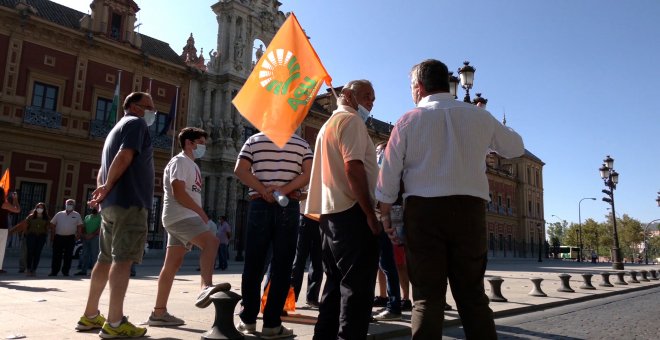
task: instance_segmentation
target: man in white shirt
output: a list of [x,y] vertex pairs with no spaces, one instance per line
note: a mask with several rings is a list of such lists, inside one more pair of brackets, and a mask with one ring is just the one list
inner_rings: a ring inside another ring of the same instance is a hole
[[203,129],[192,127],[185,127],[178,135],[179,142],[182,152],[172,158],[165,168],[163,177],[164,199],[164,205],[162,219],[164,228],[168,233],[168,241],[165,260],[158,279],[158,289],[155,306],[147,322],[149,326],[176,326],[184,324],[183,320],[172,315],[167,312],[167,302],[176,273],[182,264],[184,255],[195,245],[201,249],[200,258],[201,291],[196,302],[197,307],[204,308],[211,303],[210,296],[216,292],[231,288],[226,284],[213,285],[212,281],[213,267],[216,251],[219,243],[214,233],[210,231],[208,223],[209,219],[201,205],[202,181],[200,170],[194,160],[204,156],[207,133]]
[[374,289],[379,256],[378,235],[382,229],[376,217],[374,192],[378,171],[375,149],[365,124],[375,100],[375,94],[372,84],[366,80],[349,81],[342,89],[337,108],[319,131],[316,142],[314,159],[306,208],[308,216],[320,215],[320,226],[322,234],[322,259],[326,277],[314,339],[364,339],[367,334],[374,296]]
[[51,238],[53,249],[53,254],[51,266],[51,273],[47,276],[56,276],[61,268],[63,276],[69,276],[72,259],[72,255],[76,239],[80,237],[82,231],[83,223],[82,219],[79,213],[74,210],[76,201],[72,199],[67,199],[65,205],[65,210],[57,213],[51,220]]
[[491,150],[506,158],[521,156],[524,151],[522,139],[516,132],[500,123],[487,111],[470,104],[454,100],[450,93],[447,66],[436,60],[427,60],[413,67],[411,74],[411,90],[413,99],[417,107],[404,114],[397,122],[392,131],[378,181],[376,196],[380,203],[382,224],[394,242],[399,240],[391,225],[390,206],[397,198],[402,179],[404,187],[404,223],[406,243],[406,256],[415,305],[412,315],[412,339],[438,339],[442,337],[446,288],[448,279],[468,339],[497,339],[492,311],[488,305],[489,301],[484,291],[483,281],[487,262],[485,203],[490,198],[486,173],[485,155]]

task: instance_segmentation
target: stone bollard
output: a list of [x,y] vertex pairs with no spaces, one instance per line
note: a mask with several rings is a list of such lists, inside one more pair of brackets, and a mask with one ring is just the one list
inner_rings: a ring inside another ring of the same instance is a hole
[[624,277],[624,276],[626,273],[622,271],[617,271],[619,272],[615,272],[615,274],[617,277],[617,281],[614,282],[615,285],[627,285],[629,284],[625,282]]
[[641,281],[648,282],[650,282],[649,278],[648,277],[648,271],[646,270],[641,270],[640,273],[642,277],[642,278],[638,279]]
[[596,288],[592,285],[591,280],[591,279],[593,275],[589,273],[584,273],[583,275],[582,273],[583,280],[583,284],[579,287],[580,289],[591,290],[595,290]]
[[528,293],[528,295],[538,297],[547,297],[547,294],[544,293],[541,288],[541,282],[544,280],[541,278],[530,278],[534,286],[532,290]]
[[649,279],[654,280],[659,280],[657,271],[654,269],[650,269],[652,270],[649,270],[650,275],[651,273],[651,278]]
[[237,330],[234,324],[234,311],[237,304],[242,298],[242,296],[228,290],[218,292],[212,295],[211,299],[215,307],[215,319],[212,328],[202,334],[201,339],[244,339],[244,335]]
[[641,282],[636,279],[638,272],[636,271],[630,271],[629,274],[631,276],[631,280],[630,278],[629,282],[634,283],[639,283]]
[[501,284],[502,284],[504,280],[500,277],[490,277],[486,279],[489,282],[491,290],[489,296],[488,296],[490,301],[495,302],[507,302],[508,300],[502,296],[501,289]]
[[604,287],[613,287],[609,280],[610,273],[608,272],[601,272],[600,274],[602,278],[602,282],[599,285],[599,286]]
[[570,285],[569,281],[571,277],[571,275],[563,273],[563,274],[558,275],[561,280],[561,287],[556,290],[559,292],[575,292],[571,287],[570,289]]

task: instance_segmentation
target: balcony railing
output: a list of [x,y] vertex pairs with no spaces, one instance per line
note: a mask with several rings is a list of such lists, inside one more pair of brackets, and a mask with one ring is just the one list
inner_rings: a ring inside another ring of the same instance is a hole
[[152,144],[154,148],[166,149],[169,150],[172,146],[172,137],[165,135],[158,135],[154,136],[154,133],[151,134],[152,138]]
[[24,115],[23,116],[23,122],[27,124],[44,127],[52,129],[61,129],[62,118],[62,114],[58,112],[41,108],[36,106],[26,106]]
[[90,136],[95,137],[106,138],[112,128],[112,124],[110,122],[102,120],[98,120],[94,119],[96,120],[91,120]]

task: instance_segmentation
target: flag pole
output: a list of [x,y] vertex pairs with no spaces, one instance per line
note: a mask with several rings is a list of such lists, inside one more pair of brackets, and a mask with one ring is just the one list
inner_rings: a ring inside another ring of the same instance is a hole
[[149,84],[148,93],[151,94],[152,86],[152,82],[153,78],[149,78]]
[[172,125],[173,124],[172,144],[171,149],[171,158],[173,157],[175,145],[176,137],[176,120],[178,108],[178,102],[179,86],[176,86],[175,102],[175,106]]
[[336,100],[337,98],[338,100],[338,96],[332,84],[333,83],[330,83],[330,87],[331,91],[333,94]]
[[122,113],[123,111],[123,105],[120,105],[121,97],[121,75],[122,71],[120,68],[118,71],[118,78],[117,87],[119,90],[119,95],[117,103],[117,106],[115,114],[115,121],[113,122],[113,126],[116,124],[119,118],[119,116],[120,106],[122,109]]

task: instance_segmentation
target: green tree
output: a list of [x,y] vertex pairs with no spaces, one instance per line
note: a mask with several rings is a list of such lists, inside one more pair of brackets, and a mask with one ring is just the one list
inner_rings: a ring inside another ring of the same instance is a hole
[[555,256],[557,258],[560,244],[561,246],[561,241],[563,237],[566,221],[563,221],[563,223],[561,222],[548,223],[548,226],[546,230],[547,234],[548,234],[549,242],[552,247],[551,251]]
[[643,228],[640,221],[631,217],[624,213],[623,218],[617,220],[617,224],[619,236],[619,240],[622,256],[632,261],[640,255],[643,249],[644,235]]
[[583,222],[582,227],[583,252],[585,255],[591,252],[591,250],[595,250],[598,254],[599,240],[599,224],[594,219],[590,218]]
[[563,237],[561,241],[562,245],[567,246],[578,246],[579,244],[579,225],[574,223],[571,223],[565,230],[563,234]]

